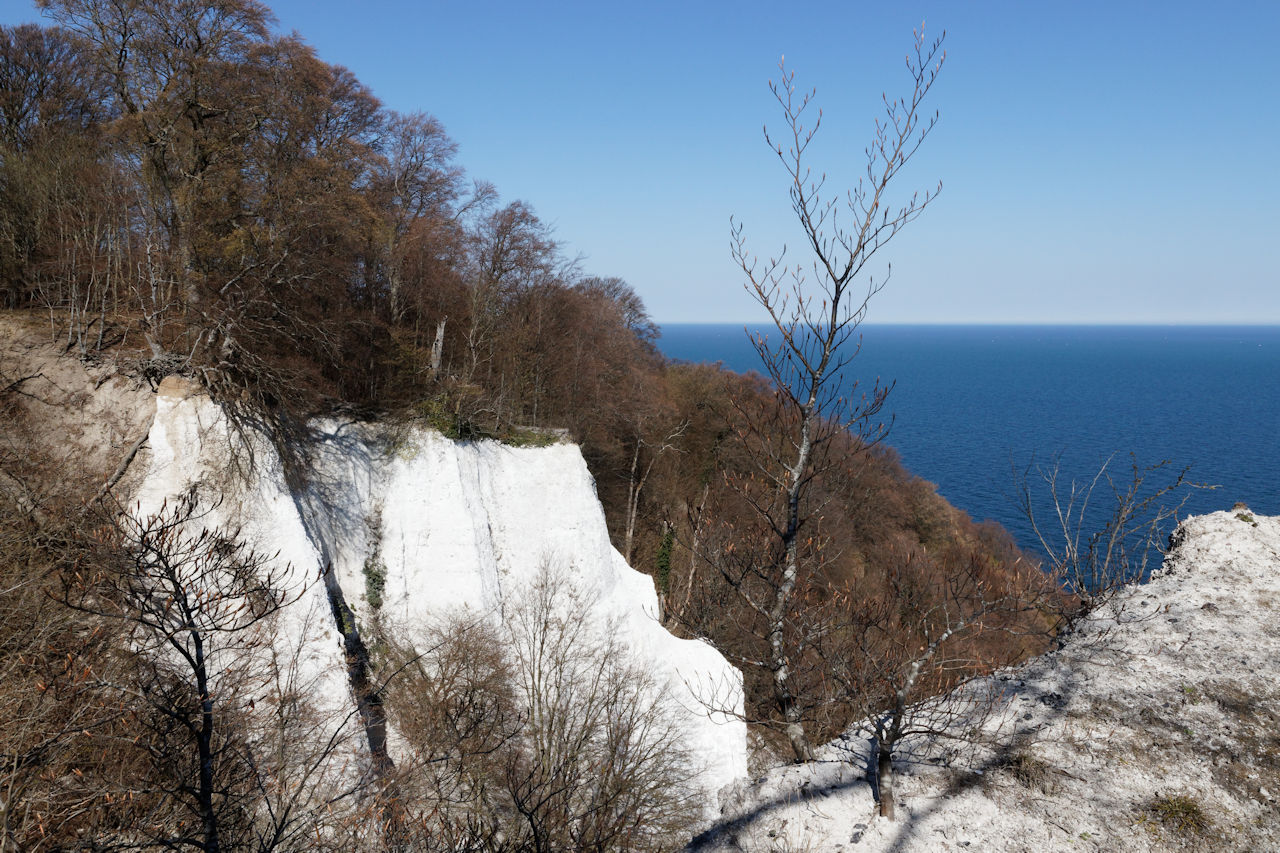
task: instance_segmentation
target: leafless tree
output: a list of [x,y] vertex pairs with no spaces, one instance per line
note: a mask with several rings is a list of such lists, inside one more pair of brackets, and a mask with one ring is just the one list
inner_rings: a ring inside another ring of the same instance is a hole
[[[1047,570],[1076,597],[1076,616],[1085,614],[1124,586],[1145,580],[1163,554],[1169,532],[1195,488],[1214,488],[1189,480],[1190,467],[1176,470],[1168,459],[1145,467],[1132,455],[1125,475],[1113,473],[1114,454],[1106,458],[1088,481],[1063,482],[1060,456],[1047,465],[1031,464],[1015,478],[1017,506],[1031,527],[1048,561]],[[1048,505],[1047,515],[1036,508]]]
[[694,785],[697,767],[661,683],[610,634],[610,626],[592,615],[591,597],[576,589],[562,569],[545,566],[528,585],[512,593],[501,624],[472,612],[457,613],[427,635],[428,652],[409,653],[390,700],[391,712],[409,744],[405,790],[418,798],[415,809],[426,849],[507,850],[657,850],[681,841],[699,811]]
[[237,102],[234,88],[227,85],[228,69],[240,62],[267,39],[270,11],[255,0],[216,0],[195,4],[176,0],[109,2],[98,0],[42,0],[38,5],[79,40],[83,51],[106,81],[105,91],[121,119],[121,133],[128,137],[140,162],[156,220],[162,225],[175,274],[187,288],[187,301],[194,306],[202,296],[197,284],[197,221],[205,193],[225,161],[238,155],[244,138],[256,125],[257,115]]
[[540,851],[567,849],[652,849],[666,843],[697,814],[690,786],[696,770],[661,684],[621,646],[608,627],[590,617],[592,600],[575,589],[565,574],[547,566],[524,593],[519,604],[509,616],[511,652],[527,724],[518,750],[509,755],[504,771],[508,796],[523,821],[530,848]]
[[649,316],[643,302],[630,285],[621,278],[589,276],[575,284],[575,289],[587,294],[604,299],[616,307],[627,329],[642,340],[651,342],[659,336],[659,329]]
[[913,86],[909,97],[885,101],[885,116],[876,122],[873,140],[866,150],[865,177],[843,197],[826,189],[824,175],[814,177],[806,155],[821,125],[821,112],[811,115],[813,92],[799,94],[792,73],[780,63],[781,79],[770,87],[783,112],[784,138],[765,132],[765,138],[789,175],[791,205],[806,238],[812,265],[785,266],[785,250],[764,264],[748,251],[741,225],[733,225],[733,255],[746,277],[746,289],[771,318],[775,334],[755,334],[751,338],[774,392],[774,409],[744,411],[745,441],[756,471],[738,486],[767,533],[756,539],[757,550],[737,561],[713,561],[747,607],[763,620],[768,659],[761,662],[770,674],[776,707],[797,761],[810,759],[813,753],[792,676],[796,613],[806,605],[796,594],[819,560],[808,526],[817,509],[809,500],[810,486],[834,465],[829,446],[833,436],[852,431],[865,448],[886,434],[879,419],[888,389],[878,384],[861,396],[846,369],[861,347],[857,329],[866,317],[871,299],[888,281],[869,274],[868,264],[899,231],[922,213],[938,189],[896,204],[889,197],[890,186],[935,125],[936,117],[923,116],[923,103],[945,59],[940,40],[930,43],[917,31],[913,54],[906,59]]
[[137,753],[126,744],[136,732],[129,723],[127,705],[117,693],[100,688],[102,679],[123,677],[125,664],[117,654],[119,633],[60,606],[50,594],[59,574],[79,559],[92,560],[103,556],[93,541],[76,530],[71,511],[42,495],[33,503],[0,488],[0,852],[52,850],[85,834],[121,826],[148,809],[144,797],[113,804],[103,792],[144,769]]
[[424,221],[447,222],[453,219],[453,204],[461,194],[462,170],[451,163],[458,149],[437,119],[424,113],[403,114],[389,112],[385,120],[382,161],[377,175],[378,188],[385,196],[386,222],[382,229],[385,242],[383,259],[391,319],[402,320],[410,302],[405,291],[412,285],[406,281],[406,261],[422,241],[432,238],[432,228],[422,228]]
[[32,149],[36,144],[48,142],[51,129],[83,130],[95,117],[100,108],[91,92],[92,80],[83,57],[65,31],[54,28],[42,28],[32,23],[11,27],[0,27],[0,149],[9,153]]
[[301,594],[287,567],[278,567],[225,532],[200,526],[207,514],[194,489],[150,515],[121,514],[116,525],[103,528],[124,557],[120,565],[91,569],[65,578],[60,600],[71,608],[119,626],[132,663],[128,679],[109,685],[142,709],[155,783],[178,814],[155,825],[156,842],[172,848],[193,847],[209,852],[243,846],[254,815],[257,781],[242,727],[253,696],[271,680],[260,657],[269,644],[267,630],[274,614]]
[[490,213],[482,219],[472,238],[469,280],[469,324],[465,332],[467,363],[463,377],[468,381],[479,378],[493,357],[494,337],[501,325],[503,310],[516,293],[543,282],[554,280],[558,274],[557,243],[552,239],[551,229],[540,220],[527,202],[516,201]]
[[1061,599],[1054,584],[1031,565],[1012,559],[1000,563],[983,551],[958,549],[933,555],[915,549],[901,553],[887,574],[885,589],[873,597],[847,590],[833,601],[832,640],[817,646],[826,657],[835,695],[864,722],[874,741],[876,793],[881,816],[895,817],[893,761],[897,747],[910,737],[920,735],[936,739],[972,740],[1001,697],[991,692],[965,687],[998,667],[1012,665],[1044,644],[1060,624],[1051,614]]
[[385,664],[393,674],[387,681],[386,705],[405,746],[399,760],[396,784],[404,814],[403,827],[418,849],[446,851],[502,849],[505,834],[500,755],[511,746],[523,723],[515,696],[515,680],[501,631],[489,621],[466,613],[448,617],[426,631],[386,631]]
[[[678,439],[688,427],[688,421],[680,423],[667,435],[654,442],[650,442],[640,433],[634,438],[634,446],[628,480],[625,532],[622,553],[629,564],[633,557],[633,545],[640,504],[641,495],[654,467],[664,454],[673,450],[679,450]],[[642,464],[642,452],[647,450],[648,459]],[[643,429],[644,423],[638,425]]]

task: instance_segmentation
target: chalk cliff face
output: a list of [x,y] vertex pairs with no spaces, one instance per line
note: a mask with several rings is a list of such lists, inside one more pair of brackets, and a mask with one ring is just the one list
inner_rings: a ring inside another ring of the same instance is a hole
[[408,430],[392,438],[372,426],[333,421],[320,424],[308,466],[287,478],[280,456],[261,433],[232,429],[222,410],[181,381],[171,378],[161,386],[150,436],[150,468],[136,493],[137,513],[153,512],[195,484],[217,497],[202,525],[237,529],[244,540],[279,566],[288,565],[288,604],[275,637],[280,650],[292,654],[322,710],[351,716],[355,701],[348,672],[349,626],[334,611],[335,595],[367,626],[375,617],[411,633],[448,609],[461,607],[499,622],[539,574],[549,568],[565,576],[580,600],[592,603],[583,618],[637,654],[682,709],[681,725],[705,769],[700,780],[713,809],[716,790],[746,774],[745,724],[707,707],[742,711],[741,675],[709,644],[672,637],[657,621],[657,598],[650,578],[631,569],[611,545],[590,475],[575,445],[517,449],[492,442],[456,443],[428,430]]

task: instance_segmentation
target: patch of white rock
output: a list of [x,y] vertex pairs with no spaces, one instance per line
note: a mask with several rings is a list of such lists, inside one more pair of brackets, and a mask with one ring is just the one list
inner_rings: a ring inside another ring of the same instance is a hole
[[429,430],[406,429],[391,440],[383,429],[334,421],[320,424],[309,464],[291,489],[279,454],[259,431],[234,429],[222,409],[183,381],[170,377],[161,386],[150,436],[150,467],[135,496],[138,515],[153,513],[197,484],[218,494],[200,525],[233,531],[277,567],[287,566],[288,605],[275,632],[278,650],[297,662],[297,675],[313,694],[318,710],[354,718],[341,639],[320,576],[331,565],[347,602],[363,622],[373,616],[367,593],[370,572],[383,578],[379,616],[409,632],[458,606],[499,619],[549,566],[567,579],[581,600],[592,601],[591,624],[608,628],[614,641],[635,653],[681,710],[681,726],[703,767],[699,782],[712,808],[718,791],[746,774],[746,729],[742,720],[742,675],[707,643],[674,637],[658,622],[658,600],[651,578],[630,568],[611,544],[592,478],[576,445],[558,444],[543,448],[514,448],[494,442],[453,442]]

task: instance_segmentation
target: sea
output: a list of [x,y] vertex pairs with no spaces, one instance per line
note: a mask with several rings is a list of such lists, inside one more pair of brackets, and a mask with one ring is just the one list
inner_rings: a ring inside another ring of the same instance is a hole
[[[1054,504],[1035,471],[1058,464],[1059,491],[1090,481],[1104,463],[1120,484],[1129,483],[1133,464],[1144,467],[1168,461],[1165,471],[1148,476],[1148,485],[1160,485],[1189,465],[1188,480],[1212,487],[1187,489],[1182,516],[1226,509],[1241,501],[1257,514],[1280,515],[1280,326],[1103,326],[863,325],[862,348],[846,372],[865,391],[876,381],[894,384],[885,409],[893,418],[887,443],[897,450],[907,470],[935,484],[942,495],[977,520],[994,520],[1008,529],[1020,546],[1038,554],[1040,546],[1018,503],[1020,477],[1029,472],[1037,516],[1050,519]],[[693,362],[718,362],[738,372],[760,368],[743,325],[665,324],[658,345],[669,358]],[[1106,502],[1105,483],[1095,492],[1085,529],[1100,527],[1115,501]]]

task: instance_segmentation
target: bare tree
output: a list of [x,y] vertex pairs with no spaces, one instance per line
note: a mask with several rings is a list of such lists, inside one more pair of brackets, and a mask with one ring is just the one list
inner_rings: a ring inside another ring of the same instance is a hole
[[619,277],[607,277],[589,276],[575,284],[575,289],[587,294],[601,298],[615,306],[622,318],[626,328],[641,340],[651,342],[659,336],[659,329],[649,316],[647,310],[639,296],[629,284]]
[[428,652],[401,648],[398,679],[389,696],[394,718],[408,742],[405,791],[417,816],[406,823],[421,830],[424,849],[477,850],[658,850],[683,842],[700,809],[694,786],[697,768],[662,684],[610,634],[610,626],[592,617],[591,597],[575,589],[564,571],[547,565],[526,587],[512,594],[501,624],[473,613],[454,614],[428,635]]
[[121,515],[116,529],[105,528],[125,557],[123,564],[66,577],[60,599],[70,607],[120,626],[133,665],[129,678],[109,686],[143,706],[155,783],[178,814],[155,825],[158,843],[172,848],[193,847],[209,852],[242,846],[255,809],[255,772],[240,728],[257,688],[266,687],[261,658],[271,617],[300,593],[287,594],[289,568],[278,568],[227,533],[199,526],[206,513],[193,490],[150,516]]
[[[633,556],[633,545],[642,492],[655,466],[665,453],[670,450],[679,450],[677,441],[688,427],[688,421],[682,421],[668,434],[657,441],[647,441],[642,432],[645,425],[642,421],[638,426],[629,473],[626,505],[625,510],[625,528],[624,543],[622,551],[624,559],[630,564]],[[642,464],[642,452],[648,448],[648,460]],[[662,590],[664,596],[667,590]]]
[[12,27],[0,25],[0,149],[8,153],[30,149],[40,143],[48,143],[51,128],[81,131],[96,117],[99,107],[90,91],[92,82],[83,58],[65,32],[56,28],[42,28],[32,23]]
[[971,740],[1000,697],[992,692],[964,687],[999,667],[1011,665],[1040,648],[1060,625],[1052,615],[1060,601],[1056,586],[1031,565],[1016,559],[992,560],[986,549],[957,549],[934,555],[914,549],[902,553],[887,573],[884,591],[872,596],[847,590],[833,600],[832,640],[817,647],[825,654],[835,693],[864,722],[874,741],[876,794],[881,815],[893,820],[895,809],[893,763],[896,749],[906,739],[920,734],[935,739]]
[[75,529],[72,509],[42,496],[23,507],[8,491],[9,481],[0,490],[0,853],[60,849],[91,833],[120,828],[147,811],[146,796],[113,803],[103,793],[146,769],[129,742],[137,733],[130,723],[127,705],[117,692],[102,689],[102,679],[123,677],[126,666],[117,653],[119,632],[60,606],[50,594],[59,574],[79,560],[92,561],[104,556],[91,538]]
[[385,662],[392,672],[386,691],[386,705],[404,744],[399,763],[396,787],[403,802],[405,837],[414,841],[414,849],[447,851],[500,849],[505,835],[500,755],[510,746],[523,725],[515,693],[515,679],[501,631],[487,620],[466,613],[449,616],[425,632],[387,631]]
[[757,550],[740,560],[712,561],[748,608],[762,618],[768,657],[759,663],[770,674],[775,705],[797,761],[809,760],[813,754],[792,676],[797,611],[806,606],[796,593],[819,562],[817,542],[807,529],[817,509],[809,500],[810,486],[832,468],[831,438],[851,431],[865,448],[883,438],[886,430],[878,420],[889,389],[878,384],[861,396],[845,370],[861,348],[857,329],[866,317],[870,300],[888,280],[867,275],[867,265],[900,230],[922,213],[941,187],[894,206],[889,197],[889,187],[935,125],[936,117],[924,118],[921,109],[942,65],[941,39],[930,43],[917,31],[913,54],[906,60],[913,84],[909,97],[885,101],[885,116],[876,122],[874,139],[866,150],[865,176],[843,199],[825,188],[825,175],[814,178],[806,154],[821,124],[821,111],[806,127],[814,93],[798,94],[793,77],[780,62],[781,80],[769,85],[783,112],[785,141],[765,131],[765,138],[789,175],[791,203],[812,256],[812,265],[784,266],[785,250],[764,264],[748,251],[741,225],[733,226],[733,256],[746,276],[746,289],[770,317],[777,335],[755,334],[751,338],[775,394],[772,411],[743,410],[744,440],[756,471],[737,485],[765,532],[755,540]]
[[468,382],[481,377],[481,368],[489,365],[506,304],[517,292],[557,277],[557,243],[552,239],[551,229],[540,220],[527,202],[516,201],[483,217],[472,239],[468,326],[465,333],[467,363],[463,376]]
[[156,221],[162,226],[175,276],[185,285],[187,301],[194,306],[200,301],[197,222],[219,170],[242,150],[245,136],[254,129],[260,117],[237,100],[238,92],[229,82],[228,69],[246,58],[268,38],[269,10],[255,0],[209,0],[197,4],[174,0],[106,2],[99,0],[40,0],[39,6],[78,39],[86,56],[106,82],[104,89],[120,119],[120,131],[138,157]]
[[533,850],[589,849],[608,850],[653,849],[669,842],[697,813],[690,786],[696,770],[662,686],[620,645],[606,625],[592,624],[590,598],[575,590],[566,575],[549,566],[539,574],[509,617],[512,658],[527,724],[519,748],[508,756],[504,772],[509,799],[525,824],[525,836]]
[[[1106,458],[1087,482],[1074,480],[1064,484],[1060,456],[1043,467],[1032,461],[1020,475],[1015,475],[1017,506],[1031,527],[1048,561],[1048,571],[1076,597],[1078,616],[1088,612],[1126,585],[1144,581],[1154,567],[1153,560],[1163,556],[1168,535],[1194,488],[1214,488],[1188,479],[1190,467],[1176,470],[1168,459],[1145,467],[1132,454],[1126,475],[1113,474],[1114,454]],[[1048,505],[1048,518],[1036,507]]]

